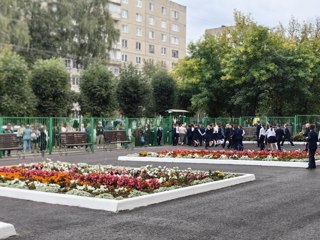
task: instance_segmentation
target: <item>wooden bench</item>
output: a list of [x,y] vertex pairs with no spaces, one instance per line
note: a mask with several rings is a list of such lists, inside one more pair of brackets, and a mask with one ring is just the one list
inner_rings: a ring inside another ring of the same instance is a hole
[[88,146],[89,146],[92,144],[87,141],[87,134],[84,132],[63,132],[61,133],[60,134],[60,146],[64,148],[69,147]]
[[0,157],[2,157],[2,151],[7,150],[15,150],[19,151],[23,150],[23,147],[20,145],[19,140],[16,134],[10,133],[3,133],[5,134],[0,134]]
[[[109,131],[104,131],[104,133],[105,149],[110,149],[110,146],[120,144],[121,146],[125,146],[126,149],[129,146],[127,145],[132,143],[132,142],[127,140],[126,131],[124,130],[111,130]],[[132,146],[131,144],[131,148],[133,148]]]

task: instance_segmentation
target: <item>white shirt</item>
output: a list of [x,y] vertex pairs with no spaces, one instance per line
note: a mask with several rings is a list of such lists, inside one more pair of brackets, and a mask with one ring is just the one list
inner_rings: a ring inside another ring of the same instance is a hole
[[271,129],[269,128],[266,132],[267,138],[275,136],[274,137],[276,136],[275,130],[274,132],[274,129]]
[[261,136],[265,136],[266,135],[266,131],[263,126],[262,128],[261,126],[259,133],[259,139]]

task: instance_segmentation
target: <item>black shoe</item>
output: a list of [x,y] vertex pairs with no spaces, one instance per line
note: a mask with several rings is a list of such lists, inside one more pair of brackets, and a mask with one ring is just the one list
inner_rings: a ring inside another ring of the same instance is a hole
[[311,170],[317,168],[315,167],[308,167],[305,169]]

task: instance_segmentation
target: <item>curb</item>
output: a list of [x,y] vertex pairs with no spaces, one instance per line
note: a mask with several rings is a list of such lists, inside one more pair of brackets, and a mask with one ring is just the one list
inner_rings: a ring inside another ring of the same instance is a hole
[[[306,168],[308,164],[308,162],[296,162],[274,161],[266,161],[244,160],[217,160],[213,159],[191,158],[170,158],[148,157],[137,157],[119,156],[118,159],[120,161],[146,162],[152,162],[175,163],[183,163],[204,164],[208,164],[231,165],[240,165],[257,166],[280,167],[289,167],[302,168]],[[316,163],[320,164],[320,159]]]
[[5,239],[9,237],[17,235],[16,234],[16,232],[14,226],[11,224],[6,223],[2,222],[0,222],[0,239]]
[[240,176],[222,180],[191,186],[163,192],[149,194],[147,195],[121,200],[95,198],[61,194],[57,193],[52,193],[29,190],[16,189],[14,188],[0,187],[0,196],[25,200],[29,200],[39,202],[69,206],[73,206],[85,208],[115,212],[126,210],[130,210],[136,208],[146,206],[184,197],[215,190],[253,181],[255,180],[255,174],[244,174]]

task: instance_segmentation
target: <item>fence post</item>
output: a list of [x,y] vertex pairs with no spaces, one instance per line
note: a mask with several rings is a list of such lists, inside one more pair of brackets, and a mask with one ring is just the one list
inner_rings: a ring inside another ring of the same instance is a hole
[[129,131],[129,121],[128,117],[125,117],[125,128],[127,139],[129,138],[128,129]]
[[294,117],[294,134],[297,134],[298,130],[298,117],[296,114]]
[[2,133],[3,119],[3,117],[0,117],[0,126],[1,130],[0,128],[0,133]]
[[49,139],[49,144],[48,146],[50,156],[52,154],[53,144],[53,140],[55,136],[53,134],[53,118],[51,117],[49,117],[49,127],[48,131]]
[[[171,131],[172,130],[173,122],[172,116],[170,113],[169,122],[169,131]],[[172,144],[172,136],[173,132],[169,132],[169,144]]]
[[90,136],[91,136],[90,139],[90,148],[92,153],[94,153],[94,118],[91,117],[90,120],[90,127],[91,125]]
[[242,126],[243,124],[243,118],[241,117],[239,117],[239,125]]

